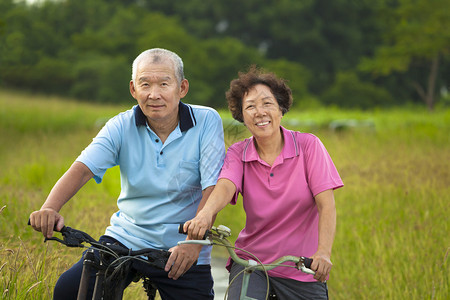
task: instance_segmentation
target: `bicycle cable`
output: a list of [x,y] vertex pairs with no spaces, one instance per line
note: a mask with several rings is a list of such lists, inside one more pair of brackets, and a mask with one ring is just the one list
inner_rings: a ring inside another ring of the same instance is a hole
[[[248,254],[252,257],[256,259],[256,261],[261,267],[262,268],[266,278],[266,286],[267,284],[265,300],[266,299],[267,300],[269,296],[270,288],[270,283],[269,279],[268,272],[266,269],[266,267],[256,255],[244,249],[238,247],[216,243],[213,242],[212,245],[216,245],[237,250],[244,252]],[[245,266],[243,270],[242,270],[230,281],[225,293],[224,300],[228,294],[230,288],[233,283],[240,275],[246,271],[247,271]]]

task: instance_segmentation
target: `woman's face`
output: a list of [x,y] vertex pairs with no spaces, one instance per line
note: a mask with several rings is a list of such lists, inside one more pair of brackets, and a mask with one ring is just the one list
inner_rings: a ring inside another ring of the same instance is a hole
[[244,96],[242,101],[243,119],[246,126],[255,138],[267,138],[274,137],[280,134],[280,125],[282,117],[282,112],[271,90],[267,85],[259,84],[251,88]]

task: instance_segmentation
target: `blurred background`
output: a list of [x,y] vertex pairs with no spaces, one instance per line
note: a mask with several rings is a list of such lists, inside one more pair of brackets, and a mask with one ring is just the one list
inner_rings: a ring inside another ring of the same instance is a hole
[[[144,50],[158,46],[175,51],[183,58],[190,89],[184,102],[211,106],[218,110],[223,120],[226,147],[249,136],[247,129],[233,120],[226,107],[225,93],[231,80],[254,63],[286,79],[294,94],[294,107],[283,118],[282,125],[289,129],[313,133],[321,139],[331,156],[345,184],[344,188],[336,190],[337,227],[332,257],[333,269],[328,283],[330,299],[450,299],[450,237],[449,233],[450,193],[450,0],[185,0],[181,1],[129,0],[63,0],[41,1],[0,0],[0,299],[51,299],[53,287],[60,274],[80,258],[82,249],[67,248],[55,243],[43,243],[42,235],[26,225],[30,212],[39,209],[53,186],[108,119],[136,103],[129,93],[132,60]],[[111,216],[117,209],[116,199],[120,192],[120,169],[115,167],[108,170],[100,186],[91,180],[60,210],[67,225],[87,232],[95,238],[103,234]],[[228,206],[217,215],[216,225],[223,224],[232,228],[232,243],[246,222],[241,200],[236,206]],[[125,299],[146,299],[140,282],[127,289]],[[213,268],[222,270],[226,252],[215,248]],[[214,279],[225,288],[228,284],[226,275]],[[218,299],[224,299],[217,287]]]
[[21,0],[0,0],[0,87],[67,96],[94,102],[127,102],[131,97],[128,91],[131,61],[142,51],[154,47],[168,48],[178,53],[184,59],[186,76],[192,84],[187,102],[212,106],[216,108],[227,107],[223,97],[230,81],[251,64],[257,64],[287,79],[294,93],[295,105],[308,108],[318,105],[334,105],[347,108],[360,108],[387,107],[414,103],[424,105],[431,110],[437,105],[449,105],[450,55],[450,1],[446,0],[244,0],[195,0],[173,1],[141,0]]

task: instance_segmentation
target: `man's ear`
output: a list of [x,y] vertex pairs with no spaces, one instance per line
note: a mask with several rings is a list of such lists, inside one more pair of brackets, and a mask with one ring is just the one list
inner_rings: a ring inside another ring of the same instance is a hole
[[136,92],[133,80],[131,80],[129,86],[130,92],[132,96],[132,97],[136,99]]
[[180,99],[184,98],[188,92],[189,88],[189,83],[187,79],[183,79],[180,85],[180,91],[179,96],[180,94]]

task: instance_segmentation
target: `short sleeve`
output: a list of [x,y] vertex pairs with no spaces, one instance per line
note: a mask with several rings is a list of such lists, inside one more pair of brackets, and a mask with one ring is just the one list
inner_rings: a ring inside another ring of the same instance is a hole
[[206,117],[206,121],[203,129],[200,150],[200,173],[202,190],[217,183],[220,170],[223,164],[225,153],[224,136],[222,122],[218,113],[214,110],[210,109]]
[[239,193],[242,193],[243,164],[242,155],[242,151],[241,147],[242,142],[239,142],[229,147],[226,154],[224,163],[222,169],[220,173],[219,179],[225,178],[233,182],[236,187],[236,192],[233,198],[230,203],[234,205],[236,202]]
[[89,168],[94,175],[94,178],[97,183],[101,183],[101,182],[106,170],[117,165],[118,157],[121,141],[121,126],[118,118],[114,117],[106,123],[93,140],[82,152],[76,161],[81,162]]
[[333,162],[323,143],[315,136],[311,134],[304,134],[300,141],[305,161],[306,173],[309,186],[314,196],[328,189],[336,189],[342,187],[343,183]]

